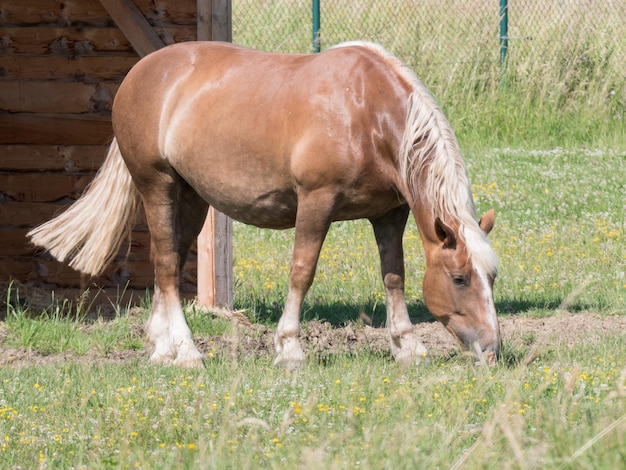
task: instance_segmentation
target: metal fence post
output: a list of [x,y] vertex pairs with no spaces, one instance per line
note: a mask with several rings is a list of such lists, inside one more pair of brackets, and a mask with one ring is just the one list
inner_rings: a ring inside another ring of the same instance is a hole
[[508,0],[500,0],[500,66],[502,67],[506,64],[506,60],[508,45]]
[[312,45],[314,53],[320,52],[321,41],[320,40],[320,0],[312,0]]

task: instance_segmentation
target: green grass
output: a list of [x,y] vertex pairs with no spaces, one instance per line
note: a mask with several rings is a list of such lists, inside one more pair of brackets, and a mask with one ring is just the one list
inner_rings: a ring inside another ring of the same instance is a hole
[[596,344],[578,344],[561,348],[527,365],[478,368],[464,358],[436,362],[419,370],[398,368],[386,358],[375,355],[335,356],[322,365],[312,360],[292,376],[262,360],[243,359],[235,364],[229,357],[215,357],[207,362],[207,372],[148,366],[144,361],[123,364],[73,363],[0,370],[0,452],[4,467],[77,468],[150,468],[157,460],[162,468],[330,468],[417,468],[485,468],[497,464],[503,468],[557,468],[575,458],[567,468],[622,468],[626,460],[623,443],[626,438],[626,410],[625,377],[622,358],[626,356],[625,337],[616,335]]
[[30,316],[21,312],[11,314],[6,318],[5,326],[10,338],[3,343],[4,348],[23,348],[36,351],[44,356],[62,353],[71,353],[81,357],[91,350],[105,356],[116,350],[137,350],[143,348],[143,341],[134,333],[128,317],[120,317],[112,321],[104,321],[100,319],[84,328],[81,320],[70,316],[60,314],[50,315],[46,314]]

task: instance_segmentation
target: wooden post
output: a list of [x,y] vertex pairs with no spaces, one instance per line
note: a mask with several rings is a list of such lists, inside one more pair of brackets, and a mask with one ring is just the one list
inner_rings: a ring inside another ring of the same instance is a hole
[[165,45],[158,35],[132,0],[99,0],[109,15],[115,22],[119,28],[129,40],[133,47],[140,56],[143,57]]
[[198,290],[198,304],[208,307],[215,307],[232,308],[233,294],[232,259],[232,219],[217,211],[211,207],[197,241],[198,249],[198,274],[197,278]]
[[[232,308],[233,296],[232,255],[232,220],[225,215],[215,210],[211,207],[203,228],[198,238],[198,274],[197,278],[198,304],[208,307]],[[232,7],[231,0],[197,0],[197,40],[205,40],[232,41],[232,27],[231,18]]]

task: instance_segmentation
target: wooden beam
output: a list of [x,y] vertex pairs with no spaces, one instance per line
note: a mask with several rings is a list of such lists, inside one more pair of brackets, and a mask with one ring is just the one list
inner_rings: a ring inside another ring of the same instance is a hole
[[233,297],[232,254],[232,219],[217,211],[211,207],[202,230],[198,238],[197,246],[198,258],[198,266],[197,287],[199,304],[208,307],[215,307],[232,308]]
[[197,40],[207,40],[232,42],[232,0],[197,0]]
[[111,17],[130,42],[133,47],[141,57],[165,46],[165,44],[152,27],[132,0],[100,0],[100,2]]
[[2,80],[15,80],[24,81],[31,80],[50,81],[54,80],[61,81],[74,81],[79,80],[85,83],[95,81],[121,81],[138,60],[137,56],[118,56],[114,55],[96,56],[79,56],[75,58],[67,57],[24,54],[0,56],[0,69],[2,76]]
[[24,144],[67,145],[105,145],[109,143],[113,134],[110,116],[97,114],[66,114],[0,113],[0,144]]
[[0,88],[0,109],[13,113],[21,112],[34,113],[48,113],[75,114],[95,112],[110,112],[114,96],[119,85],[105,82],[101,83],[92,83],[28,80],[9,80],[3,82]]
[[212,0],[197,0],[197,40],[202,41],[207,41],[212,39],[211,30],[212,32],[211,22]]
[[[215,210],[211,207],[203,228],[198,239],[198,282],[197,287],[199,304],[209,307],[233,308],[233,282],[232,267],[233,259],[232,236],[232,220],[225,215]],[[197,0],[197,36],[199,40],[232,41],[232,9],[231,0]]]
[[96,172],[104,161],[108,145],[73,145],[17,144],[13,145],[0,143],[0,172],[41,172],[45,171],[62,172]]

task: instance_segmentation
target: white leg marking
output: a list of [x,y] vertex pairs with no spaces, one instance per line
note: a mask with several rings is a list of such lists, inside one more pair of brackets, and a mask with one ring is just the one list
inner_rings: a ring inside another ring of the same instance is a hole
[[277,354],[274,364],[283,366],[288,369],[292,369],[296,368],[304,361],[305,357],[298,338],[300,327],[299,323],[300,311],[300,302],[290,290],[283,313],[279,321],[276,332],[274,337],[274,341]]
[[152,363],[163,364],[174,364],[186,367],[202,367],[202,356],[193,343],[191,332],[186,322],[182,308],[178,301],[168,304],[157,286],[155,293],[151,314],[146,327],[146,337],[148,348],[152,348],[150,359]]
[[151,309],[151,313],[146,325],[146,343],[150,356],[151,362],[167,364],[171,363],[175,357],[175,352],[172,348],[169,339],[169,323],[167,310],[163,295],[157,287],[155,291]]
[[177,353],[174,364],[185,367],[203,367],[202,361],[203,357],[194,344],[191,332],[185,319],[183,310],[178,302],[176,305],[172,306],[169,312],[170,324],[170,341]]
[[418,364],[427,359],[427,350],[417,335],[413,330],[413,326],[410,320],[403,291],[399,289],[391,290],[386,287],[387,319],[387,324],[390,340],[390,346],[392,354],[397,362],[401,364]]

